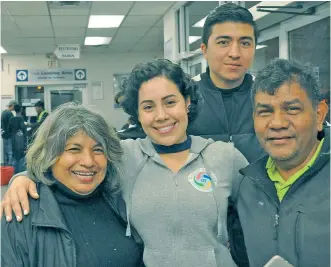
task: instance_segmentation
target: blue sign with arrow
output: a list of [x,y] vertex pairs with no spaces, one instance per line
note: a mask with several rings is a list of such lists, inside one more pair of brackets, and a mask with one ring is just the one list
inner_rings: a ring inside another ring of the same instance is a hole
[[74,72],[75,76],[75,80],[86,80],[86,69],[75,69]]
[[28,80],[28,70],[16,70],[16,81],[19,82],[27,82]]

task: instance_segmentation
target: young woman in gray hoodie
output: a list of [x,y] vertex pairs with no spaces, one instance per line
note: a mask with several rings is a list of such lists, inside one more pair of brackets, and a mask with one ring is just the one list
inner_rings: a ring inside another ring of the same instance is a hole
[[[154,60],[148,63],[136,65],[121,92],[123,96],[121,104],[123,108],[144,131],[148,137],[143,139],[121,141],[124,152],[120,174],[122,193],[127,206],[127,228],[126,235],[131,236],[131,225],[137,230],[144,244],[144,262],[146,266],[211,267],[231,267],[235,265],[228,249],[227,219],[228,201],[231,191],[232,180],[240,177],[239,169],[247,165],[246,159],[231,143],[217,142],[186,134],[188,124],[193,121],[199,109],[200,96],[196,85],[180,66],[167,60]],[[21,177],[13,182],[11,191],[24,189],[28,191],[30,181],[25,177]]]

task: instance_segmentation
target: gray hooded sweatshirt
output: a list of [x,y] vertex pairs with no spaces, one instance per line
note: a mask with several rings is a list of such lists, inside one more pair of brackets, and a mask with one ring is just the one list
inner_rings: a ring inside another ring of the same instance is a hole
[[134,226],[140,235],[144,243],[144,262],[147,267],[160,267],[164,266],[179,267],[229,267],[236,266],[232,259],[228,249],[227,218],[228,200],[231,190],[231,181],[240,175],[239,170],[247,165],[246,159],[232,144],[223,142],[216,142],[198,137],[192,136],[192,144],[189,157],[186,163],[177,173],[173,173],[164,163],[155,150],[149,138],[143,139],[121,141],[124,151],[121,181],[123,196],[127,204],[127,212],[128,222],[127,235],[131,235],[130,223]]

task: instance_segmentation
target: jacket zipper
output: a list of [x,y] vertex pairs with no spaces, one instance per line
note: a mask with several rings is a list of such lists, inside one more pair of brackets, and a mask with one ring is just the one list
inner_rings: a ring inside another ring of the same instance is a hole
[[230,134],[228,143],[232,143],[233,142],[232,138],[232,134],[231,136]]

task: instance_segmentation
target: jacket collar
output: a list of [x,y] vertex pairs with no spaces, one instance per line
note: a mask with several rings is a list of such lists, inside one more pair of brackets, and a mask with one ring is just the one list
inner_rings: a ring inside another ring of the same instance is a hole
[[[258,183],[261,184],[269,189],[272,187],[270,186],[274,187],[273,183],[268,177],[266,169],[266,164],[269,156],[265,156],[253,162],[246,167],[240,170],[240,173],[246,176],[250,177]],[[330,160],[330,132],[329,128],[325,128],[327,129],[324,129],[323,134],[325,139],[322,146],[321,151],[318,157],[313,165],[311,169],[316,170],[322,168],[325,163]]]
[[60,228],[68,231],[62,213],[53,193],[49,186],[37,182],[37,188],[40,198],[38,199],[39,203],[38,211],[32,220],[32,225]]

